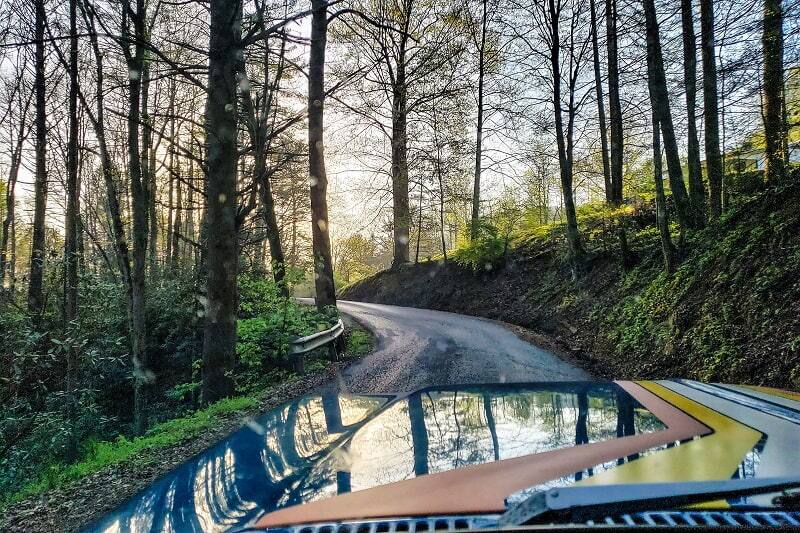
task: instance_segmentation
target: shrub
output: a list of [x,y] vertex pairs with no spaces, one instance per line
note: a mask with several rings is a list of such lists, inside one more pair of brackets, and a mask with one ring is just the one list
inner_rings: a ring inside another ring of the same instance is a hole
[[504,262],[508,244],[508,238],[501,235],[496,227],[485,221],[480,221],[476,232],[476,236],[459,247],[453,252],[452,257],[456,263],[475,272],[490,271],[498,267]]
[[294,299],[281,296],[274,282],[267,279],[244,276],[239,279],[241,312],[237,327],[238,340],[237,354],[241,368],[240,384],[245,391],[255,386],[263,380],[265,372],[288,364],[287,356],[290,343],[298,337],[307,335],[330,328],[338,318],[335,309],[321,314],[315,307],[298,303]]

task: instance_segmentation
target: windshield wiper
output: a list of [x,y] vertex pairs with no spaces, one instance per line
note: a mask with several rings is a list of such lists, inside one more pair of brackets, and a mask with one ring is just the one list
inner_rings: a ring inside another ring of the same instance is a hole
[[500,526],[522,525],[546,521],[561,522],[582,522],[594,518],[643,511],[663,510],[720,499],[778,492],[800,487],[800,477],[773,477],[711,481],[580,486],[557,488],[536,492],[523,501],[510,507],[500,518]]

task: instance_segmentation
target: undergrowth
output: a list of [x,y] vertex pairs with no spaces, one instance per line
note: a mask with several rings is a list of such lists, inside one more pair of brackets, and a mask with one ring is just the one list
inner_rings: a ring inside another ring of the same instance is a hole
[[[173,309],[165,312],[166,323],[155,323],[151,338],[160,339],[160,349],[179,351],[160,355],[158,359],[170,361],[178,357],[191,363],[191,375],[171,373],[169,365],[159,368],[159,389],[153,392],[160,412],[150,413],[154,424],[143,436],[132,437],[127,425],[103,409],[103,373],[113,368],[112,377],[124,384],[127,360],[123,336],[115,337],[117,356],[98,358],[98,371],[82,395],[76,420],[68,418],[59,407],[59,395],[43,396],[46,408],[35,410],[23,402],[4,404],[0,410],[0,430],[9,431],[0,438],[0,444],[19,435],[9,453],[0,454],[0,508],[122,462],[144,460],[156,451],[190,440],[229,417],[242,414],[257,407],[264,396],[278,384],[294,381],[300,377],[291,368],[287,356],[290,340],[328,328],[339,318],[334,309],[319,312],[315,307],[300,304],[292,298],[281,295],[274,283],[265,277],[241,276],[240,281],[240,319],[238,323],[237,366],[235,370],[236,396],[199,409],[199,389],[202,367],[194,343],[196,323],[187,318],[194,313],[191,293],[178,283],[167,280],[161,293],[157,287],[151,298],[154,306]],[[39,354],[26,347],[39,344],[39,336],[26,332],[29,325],[20,315],[0,313],[1,338],[13,338],[28,365],[57,365],[60,344],[56,337],[50,353]],[[85,316],[92,326],[88,339],[80,341],[86,354],[94,354],[93,338],[106,339],[101,333],[110,329],[124,331],[110,313]],[[357,326],[347,331],[345,358],[358,357],[372,349],[372,336]],[[308,354],[307,374],[325,371],[330,364],[321,352]],[[95,288],[99,296],[97,305],[109,307],[107,293]],[[71,441],[78,442],[72,455],[65,453]],[[98,390],[89,387],[95,382]]]
[[259,402],[259,396],[244,396],[221,400],[187,416],[160,423],[153,427],[143,436],[129,439],[122,435],[113,441],[90,441],[85,443],[83,457],[79,461],[69,464],[54,463],[43,469],[36,480],[27,484],[20,489],[4,496],[0,500],[0,509],[15,502],[81,478],[107,467],[119,464],[141,456],[145,452],[152,452],[190,439],[197,436],[204,430],[213,426],[228,416],[255,408]]

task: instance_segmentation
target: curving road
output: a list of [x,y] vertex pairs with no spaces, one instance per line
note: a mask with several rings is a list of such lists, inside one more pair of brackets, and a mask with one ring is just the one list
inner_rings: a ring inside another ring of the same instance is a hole
[[375,351],[347,368],[340,376],[338,386],[340,390],[356,393],[403,392],[427,386],[493,382],[524,382],[592,379],[588,373],[558,358],[555,354],[526,342],[498,323],[485,319],[438,311],[350,301],[338,301],[339,311],[351,316],[371,329],[377,338]]

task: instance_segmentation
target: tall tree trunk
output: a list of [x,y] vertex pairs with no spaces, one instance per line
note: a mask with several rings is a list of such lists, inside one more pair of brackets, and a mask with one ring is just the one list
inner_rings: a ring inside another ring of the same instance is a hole
[[[197,242],[196,234],[195,219],[194,183],[194,162],[191,152],[188,163],[187,189],[188,189],[186,224],[186,228],[185,235],[193,241]],[[196,268],[197,246],[192,246],[192,254],[194,266]]]
[[46,100],[44,42],[44,35],[46,19],[44,0],[35,0],[35,97],[36,119],[35,168],[33,230],[31,248],[31,255],[27,304],[29,313],[37,316],[43,311],[43,275],[46,252],[45,221],[48,190],[48,181],[46,165],[47,136],[46,113]]
[[658,25],[655,8],[654,0],[643,0],[646,25],[648,76],[648,87],[655,120],[660,126],[663,138],[667,162],[670,185],[679,220],[682,226],[690,228],[694,227],[694,218],[682,174],[681,163],[670,110]]
[[582,256],[582,248],[578,231],[576,210],[574,201],[572,149],[573,99],[574,95],[572,86],[570,90],[570,99],[567,132],[564,131],[561,97],[561,76],[559,50],[560,45],[559,22],[559,15],[556,9],[555,0],[548,0],[551,29],[551,46],[550,55],[553,78],[553,88],[552,101],[554,109],[554,114],[559,163],[562,194],[566,216],[566,234],[574,277],[577,276],[577,268]]
[[336,300],[331,253],[327,199],[327,179],[324,156],[324,103],[325,99],[324,80],[325,57],[327,36],[327,3],[323,0],[312,0],[311,42],[310,49],[308,88],[308,132],[309,154],[309,173],[312,219],[312,239],[314,263],[316,298],[316,306],[321,309],[331,305],[336,305]]
[[484,89],[485,67],[485,50],[487,26],[487,4],[488,0],[482,0],[481,36],[478,51],[478,92],[476,138],[475,165],[473,191],[471,225],[471,239],[477,236],[480,205],[481,176],[482,170],[482,148],[484,117]]
[[[174,237],[175,231],[173,224],[173,203],[174,189],[176,180],[175,175],[175,162],[176,152],[175,148],[176,138],[175,100],[176,92],[175,87],[171,85],[169,97],[168,112],[170,114],[169,123],[169,135],[170,137],[168,151],[168,187],[166,231],[165,240],[165,250],[167,258],[173,258],[173,249],[176,244]],[[155,225],[155,218],[153,218],[151,224]],[[156,228],[155,233],[158,233]],[[151,234],[153,233],[151,228]]]
[[[68,109],[69,127],[67,145],[66,209],[65,218],[65,247],[64,251],[65,273],[65,295],[64,318],[66,331],[71,331],[71,323],[78,318],[78,220],[79,199],[78,180],[78,118],[77,114],[78,88],[78,48],[77,25],[77,0],[70,0],[69,5],[70,34],[69,45],[69,70]],[[67,353],[66,388],[70,405],[76,405],[75,391],[77,384],[77,355],[75,346],[68,346]]]
[[242,3],[237,0],[210,0],[210,11],[209,80],[205,130],[206,134],[208,171],[207,182],[207,297],[203,346],[203,370],[202,381],[203,403],[211,403],[234,393],[234,382],[230,375],[235,365],[236,325],[238,300],[237,281],[239,255],[237,221],[237,130],[238,126],[236,74],[240,64]]
[[181,172],[180,159],[176,155],[175,182],[175,190],[176,194],[175,205],[175,217],[172,228],[173,234],[172,254],[170,257],[170,266],[173,271],[177,272],[180,266],[182,242],[181,238],[182,224],[183,199],[182,194],[182,176]]
[[765,175],[768,183],[778,183],[784,180],[786,172],[786,155],[783,149],[786,143],[786,130],[783,117],[784,101],[783,52],[783,9],[782,0],[764,0],[763,31],[762,41],[764,61],[763,70],[763,115],[765,138],[765,160],[766,164]]
[[147,187],[143,180],[142,163],[139,134],[140,134],[142,90],[142,80],[144,71],[145,5],[144,0],[137,0],[135,14],[131,14],[134,30],[135,42],[133,54],[128,58],[129,80],[129,107],[127,119],[128,169],[131,191],[133,218],[133,266],[131,278],[132,282],[132,352],[134,372],[134,429],[137,434],[143,434],[147,427],[147,402],[148,386],[152,379],[148,366],[146,344],[145,303],[147,245],[148,235],[148,199]]
[[653,163],[654,179],[656,194],[656,212],[657,224],[661,238],[662,252],[666,271],[671,273],[674,269],[674,248],[671,240],[666,202],[663,183],[662,160],[659,125],[655,113],[652,114],[653,128]]
[[706,161],[709,185],[710,211],[712,217],[717,218],[721,214],[722,200],[722,187],[723,175],[722,158],[720,149],[719,119],[715,43],[713,0],[700,0],[701,16],[701,29],[703,72],[703,89],[705,113],[705,139]]
[[7,183],[7,188],[5,201],[6,211],[2,226],[2,233],[0,233],[0,291],[4,289],[6,275],[10,265],[8,250],[11,230],[15,216],[16,199],[15,192],[19,166],[18,160],[15,153],[12,157],[11,166]]
[[595,0],[590,0],[590,19],[592,39],[594,73],[599,123],[599,130],[604,182],[605,196],[607,203],[613,203],[614,198],[610,172],[610,168],[607,126],[606,121],[599,51],[597,22]]
[[445,196],[443,180],[441,145],[438,138],[438,128],[437,113],[435,108],[433,112],[434,126],[434,142],[437,150],[436,157],[436,172],[439,189],[439,210],[440,232],[440,236],[443,258],[446,263],[447,259],[447,254],[445,234]]
[[687,121],[688,128],[687,135],[687,163],[689,188],[688,192],[695,216],[699,225],[704,225],[706,217],[706,195],[702,177],[702,170],[696,120],[696,40],[694,28],[694,14],[692,0],[682,0],[681,4],[682,12],[682,21],[684,84],[686,89]]
[[95,73],[95,115],[91,113],[89,107],[83,102],[94,129],[98,144],[102,174],[106,189],[106,199],[114,241],[114,246],[121,279],[128,298],[128,319],[131,332],[133,331],[132,318],[132,286],[130,256],[128,245],[125,235],[116,177],[118,173],[115,167],[109,151],[105,129],[104,114],[105,107],[104,102],[105,91],[104,82],[103,56],[99,46],[94,19],[94,11],[86,8],[84,3],[78,3],[89,30],[89,38],[94,55]]
[[623,152],[624,136],[619,90],[619,76],[617,30],[617,0],[606,0],[606,34],[607,46],[610,135],[610,168],[612,191],[611,200],[613,204],[620,204],[623,200]]
[[422,183],[420,183],[419,201],[418,210],[417,232],[416,245],[415,255],[415,259],[414,263],[417,264],[419,263],[419,257],[421,240],[422,228],[423,196]]
[[289,289],[285,277],[285,264],[286,260],[281,240],[280,230],[277,220],[274,198],[272,193],[270,180],[267,174],[265,162],[260,166],[257,162],[256,167],[259,183],[259,192],[263,218],[265,223],[271,259],[271,272],[281,295],[289,297]]
[[154,189],[151,182],[153,178],[150,172],[150,157],[153,139],[152,133],[153,123],[150,117],[149,109],[150,103],[150,66],[144,52],[142,57],[141,70],[141,121],[140,168],[143,193],[147,199],[147,256],[149,271],[153,275],[157,269],[157,257],[156,242],[153,237],[157,232],[157,227],[154,223],[157,211],[155,203]]
[[407,89],[405,75],[405,53],[402,49],[397,63],[396,78],[393,90],[392,119],[392,165],[391,169],[392,179],[394,246],[394,252],[392,265],[393,269],[409,261],[409,233],[410,223],[407,145]]
[[9,250],[9,257],[8,261],[9,269],[9,288],[12,293],[16,290],[16,273],[17,257],[16,253],[17,249],[16,242],[16,218],[13,218],[11,224],[11,232]]
[[0,290],[3,289],[7,273],[13,281],[14,254],[9,254],[9,245],[13,237],[13,231],[15,223],[16,207],[16,188],[21,164],[22,152],[26,138],[28,104],[26,104],[21,116],[16,144],[11,151],[11,156],[5,201],[6,211],[0,235]]
[[[606,201],[612,205],[620,205],[623,200],[623,184],[622,161],[623,145],[621,108],[619,98],[619,79],[617,51],[616,20],[616,0],[609,0],[606,4],[607,11],[606,15],[607,29],[613,29],[614,35],[607,35],[609,60],[609,88],[610,107],[613,111],[611,119],[612,125],[612,136],[611,159],[609,161],[609,152],[601,76],[595,1],[590,0],[590,15],[595,83],[597,100],[605,192]],[[631,255],[622,218],[617,223],[617,233],[620,246],[620,255],[623,268],[627,269],[631,262]],[[609,18],[609,9],[614,12]],[[611,90],[613,85],[613,95]]]
[[169,158],[170,159],[168,175],[167,200],[167,204],[166,231],[164,236],[165,244],[165,253],[167,257],[172,257],[172,252],[174,244],[173,239],[175,233],[173,226],[173,203],[175,183],[176,179],[174,173],[173,155],[171,152]]

